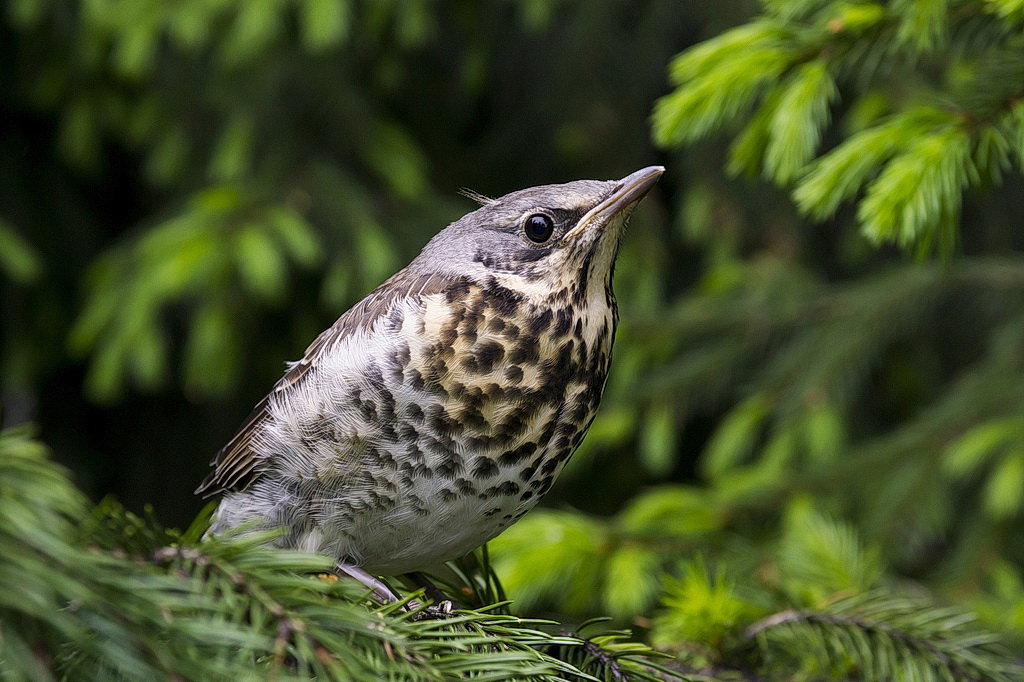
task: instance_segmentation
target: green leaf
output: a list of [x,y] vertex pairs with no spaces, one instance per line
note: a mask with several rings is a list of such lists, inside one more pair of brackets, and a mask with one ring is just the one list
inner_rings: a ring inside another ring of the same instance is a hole
[[679,428],[677,410],[672,402],[665,401],[654,404],[646,411],[640,433],[640,459],[646,470],[654,475],[665,476],[676,461],[676,446]]
[[284,260],[276,245],[260,224],[243,227],[233,239],[235,260],[239,276],[246,287],[253,293],[271,301],[279,301],[284,295],[287,284],[287,268]]
[[1024,171],[1024,98],[1012,105],[1005,115],[1001,117],[998,126],[1003,131],[1009,145],[1017,161],[1017,168]]
[[757,176],[764,169],[765,153],[771,139],[771,128],[782,95],[785,91],[781,88],[775,88],[766,96],[758,109],[750,118],[748,123],[736,137],[730,147],[726,169],[729,174],[735,176],[742,174]]
[[804,445],[809,456],[812,461],[823,462],[831,460],[841,451],[846,440],[845,433],[844,420],[832,404],[822,403],[810,409],[803,418],[801,433]]
[[805,166],[813,157],[821,138],[822,131],[829,121],[829,106],[838,93],[825,61],[814,60],[799,67],[789,78],[775,107],[770,126],[770,135],[765,152],[765,174],[779,185],[787,185],[803,173]]
[[427,183],[426,174],[428,164],[414,138],[405,130],[396,124],[380,120],[373,127],[367,139],[360,149],[366,161],[381,178],[399,195],[408,198],[417,197],[425,191]]
[[786,422],[775,427],[770,438],[764,447],[761,454],[760,463],[767,470],[781,474],[786,471],[788,465],[794,461],[800,450],[800,437],[804,435],[798,427],[803,425],[792,422]]
[[1005,18],[1015,17],[1018,21],[1024,18],[1024,0],[985,0],[986,9],[999,15]]
[[277,37],[283,25],[281,14],[283,7],[282,0],[248,0],[244,3],[239,4],[230,29],[219,53],[229,67],[237,67],[252,59],[265,50]]
[[[778,32],[765,27],[751,27],[737,35],[726,34],[680,55],[670,67],[673,80],[680,85],[674,92],[659,99],[652,115],[653,138],[661,147],[674,147],[700,139],[714,130],[732,125],[748,112],[765,88],[783,74],[794,57],[784,45]],[[747,44],[733,46],[737,39]]]
[[830,4],[829,10],[833,13],[827,27],[833,33],[860,37],[889,18],[886,6],[877,2],[859,2],[857,3],[838,3]]
[[70,353],[74,356],[82,356],[92,348],[108,324],[115,318],[120,307],[121,300],[113,290],[121,278],[120,265],[115,257],[117,252],[109,252],[92,264],[87,279],[91,293],[69,332],[67,345]]
[[877,179],[871,183],[857,211],[863,233],[874,242],[890,241],[905,246],[913,245],[959,215],[963,190],[975,174],[971,160],[971,141],[966,131],[957,125],[947,125],[910,141],[885,167]]
[[910,44],[919,51],[929,52],[946,45],[950,13],[949,0],[897,0],[893,3],[892,14],[901,21],[895,37],[898,41]]
[[304,0],[301,5],[300,21],[304,44],[309,51],[314,52],[332,47],[344,41],[347,36],[351,22],[349,0]]
[[947,449],[943,463],[944,471],[956,478],[962,478],[973,474],[997,455],[1016,439],[1022,438],[1024,426],[1017,417],[984,423],[971,429]]
[[607,541],[607,530],[595,520],[579,514],[537,509],[488,544],[496,572],[501,578],[507,593],[521,609],[528,609],[552,598],[569,608],[580,610],[601,597],[594,587],[600,583],[601,552]]
[[404,46],[411,47],[422,45],[436,28],[435,17],[427,0],[406,0],[402,4],[402,10],[393,14],[399,43]]
[[999,127],[984,127],[978,131],[973,159],[979,176],[996,185],[1000,183],[1004,172],[1008,170],[1011,164],[1011,157],[1012,149],[1011,142]]
[[1003,458],[995,467],[985,487],[983,501],[985,509],[993,518],[1002,519],[1016,515],[1020,511],[1024,497],[1024,451],[1014,451]]
[[718,477],[737,467],[753,450],[761,431],[762,425],[770,410],[770,403],[767,396],[758,394],[750,397],[731,411],[712,436],[703,456],[701,468],[705,475],[713,479]]
[[136,79],[140,79],[153,70],[162,27],[162,16],[158,5],[140,2],[134,4],[131,21],[120,32],[113,55],[114,63],[122,75]]
[[938,126],[947,125],[950,120],[948,114],[929,107],[918,107],[893,116],[874,126],[852,136],[829,153],[815,161],[792,195],[802,212],[820,220],[831,216],[843,201],[852,198],[879,169],[883,163],[902,150],[908,143]]
[[255,126],[251,116],[244,114],[236,114],[231,117],[219,137],[212,153],[209,165],[209,177],[215,181],[228,181],[243,178],[252,171],[252,155],[255,144]]
[[318,264],[323,259],[323,251],[318,234],[312,225],[296,212],[290,208],[282,206],[269,208],[266,215],[267,225],[280,240],[285,247],[288,254],[295,262],[304,267],[311,267]]
[[166,342],[156,322],[152,321],[148,324],[140,324],[129,345],[125,360],[129,365],[132,375],[140,387],[146,390],[153,390],[163,381],[167,368],[167,359]]
[[110,402],[119,395],[124,384],[125,366],[123,359],[126,351],[123,334],[117,334],[105,339],[104,343],[96,347],[91,358],[85,379],[85,392],[90,398],[99,402]]
[[695,643],[708,647],[719,647],[746,622],[757,614],[758,610],[739,596],[734,588],[734,581],[727,578],[722,570],[709,569],[703,558],[699,557],[682,565],[680,578],[668,578],[665,585],[666,595],[663,601],[664,608],[653,619],[651,641],[656,647],[679,649]]
[[670,79],[673,85],[683,85],[692,80],[702,77],[718,68],[752,46],[770,45],[781,41],[783,36],[776,24],[766,21],[754,21],[729,30],[711,39],[700,43],[688,49],[674,58],[669,67]]
[[691,537],[709,533],[722,528],[726,521],[726,512],[716,506],[711,494],[700,488],[677,485],[666,485],[647,491],[634,498],[616,518],[616,528],[624,533],[640,537]]
[[18,233],[10,222],[0,218],[0,271],[4,272],[13,281],[23,285],[32,283],[38,279],[43,270],[42,257],[36,249]]
[[637,545],[627,544],[614,551],[608,559],[604,572],[603,607],[613,617],[629,618],[645,612],[652,605],[661,585],[661,570],[662,558],[656,551]]
[[194,50],[208,43],[214,23],[217,18],[216,6],[211,3],[184,2],[175,4],[169,15],[167,25],[168,33],[177,41],[179,45],[187,50]]
[[873,588],[882,577],[884,567],[878,550],[864,548],[852,525],[838,522],[815,511],[808,499],[798,498],[788,506],[784,523],[784,534],[778,550],[780,580],[799,603],[819,606],[836,594],[861,594]]

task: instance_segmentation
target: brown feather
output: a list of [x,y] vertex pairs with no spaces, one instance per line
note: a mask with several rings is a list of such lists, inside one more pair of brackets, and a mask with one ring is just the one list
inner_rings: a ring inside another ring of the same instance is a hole
[[301,382],[324,354],[338,342],[357,329],[370,327],[377,319],[388,314],[398,300],[408,297],[420,298],[464,285],[465,279],[437,274],[423,275],[404,270],[393,276],[345,313],[329,328],[319,335],[306,350],[302,359],[292,365],[267,396],[258,402],[235,436],[217,453],[211,462],[213,469],[194,492],[198,495],[208,497],[218,493],[244,489],[258,478],[260,457],[251,445],[269,416],[269,404],[271,396],[288,392]]

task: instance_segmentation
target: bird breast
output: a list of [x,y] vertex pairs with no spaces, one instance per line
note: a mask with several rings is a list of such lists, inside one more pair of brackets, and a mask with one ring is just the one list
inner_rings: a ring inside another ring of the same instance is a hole
[[[548,489],[585,434],[597,408],[608,371],[615,321],[614,302],[609,298],[594,305],[538,305],[503,287],[466,283],[440,293],[399,299],[372,326],[347,336],[326,352],[305,384],[275,402],[259,444],[271,469],[249,493],[292,515],[276,522],[293,530],[286,544],[329,552],[386,573],[455,557],[492,538],[530,509]],[[436,536],[438,527],[448,528],[443,537]]]

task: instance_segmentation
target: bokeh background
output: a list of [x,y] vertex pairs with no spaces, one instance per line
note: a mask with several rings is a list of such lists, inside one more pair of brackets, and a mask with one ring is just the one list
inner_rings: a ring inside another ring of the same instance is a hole
[[[115,494],[130,510],[152,505],[163,524],[186,526],[203,504],[191,492],[249,410],[322,328],[413,256],[433,233],[474,207],[459,188],[497,196],[523,187],[582,178],[614,179],[652,163],[669,170],[631,222],[615,278],[622,319],[608,396],[590,435],[544,504],[495,545],[500,571],[523,605],[627,617],[649,609],[673,563],[695,554],[730,558],[740,570],[773,572],[771,550],[793,533],[866,546],[867,565],[833,567],[859,586],[893,574],[970,602],[994,624],[1023,630],[1024,386],[1024,187],[1016,170],[967,194],[952,248],[913,252],[864,238],[852,203],[821,223],[802,219],[787,191],[755,174],[727,172],[731,129],[681,146],[668,133],[652,140],[651,111],[673,88],[667,69],[674,55],[756,15],[758,3],[588,0],[459,1],[205,0],[8,0],[0,16],[0,395],[4,426],[30,422],[93,500]],[[947,72],[925,63],[920,84],[892,78],[865,96],[833,97],[825,149],[900,104]],[[807,509],[841,521],[838,540]],[[566,568],[538,582],[537,566]]]
[[[212,455],[232,434],[255,403],[320,330],[411,258],[434,233],[475,206],[456,192],[463,187],[494,196],[528,186],[584,178],[616,178],[654,162],[670,166],[670,176],[635,222],[620,272],[623,306],[631,317],[657,311],[699,276],[699,247],[683,240],[671,221],[688,169],[652,147],[647,121],[654,98],[668,90],[664,69],[671,56],[698,37],[713,18],[708,11],[680,13],[675,3],[522,3],[150,2],[11,3],[2,21],[2,116],[0,205],[6,249],[16,248],[3,282],[3,397],[5,425],[31,420],[92,496],[114,493],[133,509],[150,502],[167,523],[185,524],[200,506],[190,495]],[[609,486],[609,500],[595,503],[609,512],[626,491]]]

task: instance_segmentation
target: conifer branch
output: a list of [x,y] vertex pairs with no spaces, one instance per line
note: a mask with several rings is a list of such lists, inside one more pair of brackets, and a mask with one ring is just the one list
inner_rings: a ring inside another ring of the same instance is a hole
[[[900,678],[928,680],[964,680],[972,682],[1009,682],[1024,673],[1024,666],[1011,661],[996,639],[972,628],[973,618],[956,610],[936,607],[920,599],[885,594],[878,591],[836,601],[820,611],[790,609],[772,614],[750,625],[743,634],[743,642],[756,642],[767,660],[801,660],[792,654],[799,649],[804,662],[813,657],[838,671],[846,670],[862,679],[879,681]],[[771,650],[779,645],[784,647],[780,656]]]
[[[857,218],[863,234],[876,243],[890,242],[921,253],[936,252],[948,257],[955,246],[963,193],[986,182],[999,183],[1013,161],[1024,170],[1024,148],[1019,144],[1024,128],[1018,113],[1024,69],[1021,42],[1008,13],[993,12],[981,3],[960,1],[852,5],[838,2],[768,2],[762,16],[680,54],[669,68],[675,90],[657,102],[653,114],[653,137],[664,147],[677,147],[708,135],[740,131],[730,151],[729,171],[759,174],[779,186],[789,188],[800,210],[817,221],[831,217],[843,202],[859,198]],[[844,139],[831,150],[819,151],[820,141],[834,113],[846,121]],[[868,100],[883,103],[871,117],[858,121],[852,115]],[[764,63],[758,66],[744,62],[752,54]],[[742,67],[748,70],[741,81],[733,72]],[[847,106],[838,106],[840,90]]]

